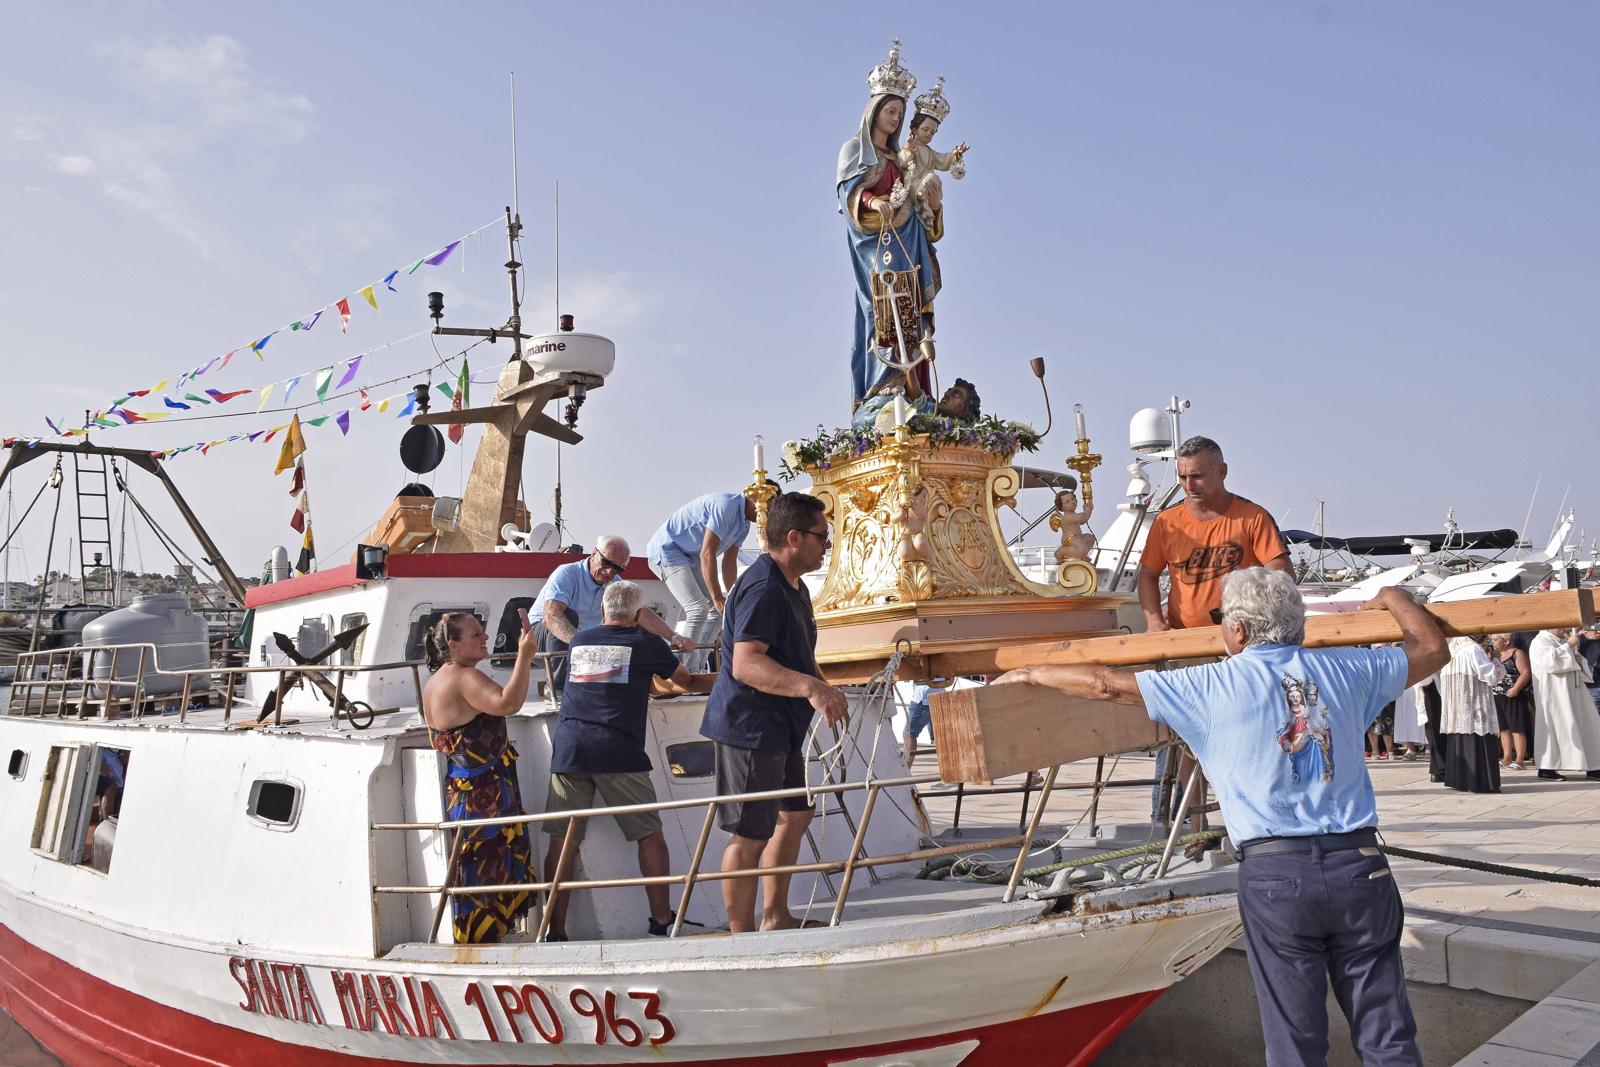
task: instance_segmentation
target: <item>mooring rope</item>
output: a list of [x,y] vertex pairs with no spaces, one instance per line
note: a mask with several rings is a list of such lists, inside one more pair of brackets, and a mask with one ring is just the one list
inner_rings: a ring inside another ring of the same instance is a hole
[[1600,887],[1600,880],[1582,876],[1535,870],[1530,868],[1445,856],[1380,843],[1379,849],[1387,855],[1437,864],[1520,878],[1586,887]]

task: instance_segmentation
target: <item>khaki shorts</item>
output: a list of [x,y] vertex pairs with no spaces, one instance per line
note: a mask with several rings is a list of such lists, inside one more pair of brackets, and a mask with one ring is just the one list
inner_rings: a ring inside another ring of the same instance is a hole
[[[594,798],[597,791],[604,802],[603,806],[621,806],[656,803],[657,798],[649,772],[623,772],[588,774],[552,774],[545,807],[546,814],[595,808]],[[658,812],[637,812],[613,815],[628,842],[637,841],[663,829]],[[545,832],[558,837],[566,832],[568,820],[553,820],[545,823]],[[581,841],[589,819],[576,820],[576,840]]]

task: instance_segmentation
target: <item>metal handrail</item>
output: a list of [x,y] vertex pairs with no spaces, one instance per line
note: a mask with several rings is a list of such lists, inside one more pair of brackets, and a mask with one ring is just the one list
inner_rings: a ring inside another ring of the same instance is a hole
[[[419,710],[421,706],[420,660],[364,665],[319,664],[243,665],[210,665],[200,668],[166,669],[159,666],[159,649],[151,642],[114,645],[77,646],[19,654],[6,714],[28,715],[37,689],[44,692],[37,705],[40,716],[46,714],[53,694],[56,698],[56,717],[64,717],[69,696],[75,697],[79,718],[85,718],[91,702],[107,707],[126,700],[134,719],[143,719],[147,695],[144,691],[148,679],[155,677],[182,679],[178,721],[185,722],[195,677],[224,677],[223,724],[230,724],[240,674],[278,674],[273,725],[281,725],[284,693],[292,686],[288,679],[295,675],[335,675],[336,694],[343,695],[345,675],[401,670],[410,670]],[[120,653],[137,649],[140,659],[133,679],[116,677],[116,666]],[[111,654],[110,678],[94,678],[96,656]],[[111,696],[114,690],[132,689],[132,696]],[[343,717],[335,703],[330,715],[335,721]],[[72,675],[73,659],[78,659],[79,674]],[[34,677],[42,667],[43,677]],[[103,695],[91,696],[98,689]],[[147,670],[147,661],[155,666]]]

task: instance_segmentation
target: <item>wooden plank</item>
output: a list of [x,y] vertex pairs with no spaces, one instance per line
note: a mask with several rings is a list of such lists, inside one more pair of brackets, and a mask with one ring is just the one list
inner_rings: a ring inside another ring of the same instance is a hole
[[[931,654],[932,669],[942,675],[990,674],[1029,665],[1085,663],[1125,666],[1147,664],[1169,660],[1220,656],[1225,654],[1219,625],[1183,630],[1050,642],[1037,642],[964,652]],[[1428,606],[1447,636],[1468,636],[1590,625],[1595,621],[1593,590],[1580,589],[1489,598]],[[1377,610],[1309,616],[1306,624],[1305,647],[1333,647],[1376,644],[1401,640],[1400,629],[1387,611]]]
[[1057,690],[1035,685],[1020,684],[969,688],[929,694],[941,778],[946,782],[989,782],[1005,776],[1090,757],[1145,749],[1171,739],[1171,731],[1149,719],[1143,708],[1071,697]]

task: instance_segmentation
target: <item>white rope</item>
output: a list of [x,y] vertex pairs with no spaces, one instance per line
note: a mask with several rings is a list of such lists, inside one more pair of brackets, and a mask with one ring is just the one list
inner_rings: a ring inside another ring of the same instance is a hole
[[[904,656],[898,650],[891,654],[883,669],[870,680],[857,707],[858,715],[842,731],[834,725],[835,743],[818,755],[817,761],[824,768],[813,786],[809,767],[806,776],[807,800],[815,806],[816,789],[828,784],[842,784],[847,781],[848,743],[860,754],[858,736],[867,712],[876,720],[871,753],[866,763],[864,783],[870,785],[874,777],[876,753],[889,700],[895,699],[895,680]],[[826,859],[828,817],[824,798],[824,813],[815,852],[819,862]],[[823,875],[814,873],[810,893],[801,918],[801,925],[808,921]],[[818,731],[825,721],[819,717],[813,723],[808,733],[804,751],[812,751]],[[836,793],[842,811],[845,806],[845,793]],[[833,776],[836,772],[839,776],[836,783]]]

